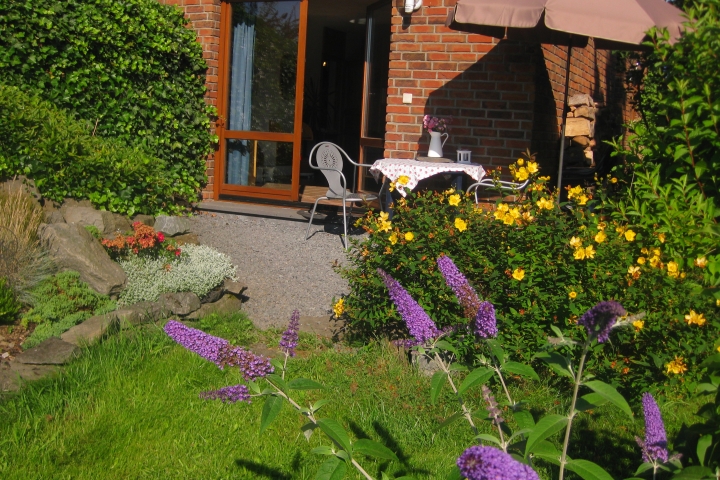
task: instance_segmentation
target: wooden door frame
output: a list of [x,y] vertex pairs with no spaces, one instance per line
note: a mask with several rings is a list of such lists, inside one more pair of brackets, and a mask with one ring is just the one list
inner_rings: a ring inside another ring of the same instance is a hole
[[[308,12],[308,0],[291,0],[300,2],[299,21],[294,122],[294,133],[280,133],[245,131],[226,131],[229,76],[230,49],[229,44],[232,25],[231,4],[258,2],[268,0],[223,0],[221,4],[220,40],[218,59],[218,95],[217,100],[218,120],[216,124],[216,133],[219,137],[214,168],[214,199],[219,200],[221,195],[253,196],[259,198],[298,201],[299,197],[301,157],[301,145],[306,43]],[[239,138],[250,140],[285,142],[293,142],[292,172],[290,193],[280,190],[272,190],[261,187],[225,185],[226,139]]]

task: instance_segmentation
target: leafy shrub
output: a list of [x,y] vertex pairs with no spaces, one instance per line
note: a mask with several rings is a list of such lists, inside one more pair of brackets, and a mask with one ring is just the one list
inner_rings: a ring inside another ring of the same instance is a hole
[[38,227],[43,220],[43,211],[21,185],[17,184],[13,187],[0,190],[0,275],[7,283],[6,287],[10,288],[13,292],[15,299],[28,303],[31,299],[29,295],[30,290],[51,273],[52,267],[50,260],[39,244],[37,233]]
[[163,258],[157,258],[134,256],[118,262],[125,272],[128,279],[126,288],[120,295],[120,304],[130,304],[142,301],[154,301],[163,293],[192,292],[202,298],[219,285],[227,278],[235,279],[235,269],[227,256],[210,247],[202,245],[183,245],[183,256],[169,262]]
[[[633,329],[619,333],[611,347],[605,350],[593,368],[600,374],[628,387],[649,388],[656,383],[671,385],[699,378],[696,366],[710,353],[720,321],[717,306],[698,294],[706,265],[697,266],[690,260],[679,262],[665,251],[667,238],[684,232],[660,234],[631,217],[623,222],[603,213],[590,193],[577,187],[569,190],[569,211],[560,210],[545,187],[545,178],[534,181],[516,204],[497,203],[495,210],[487,211],[476,207],[471,197],[454,191],[409,193],[407,199],[396,200],[393,220],[370,213],[359,222],[371,234],[365,242],[356,243],[349,255],[351,266],[340,270],[351,286],[343,307],[353,327],[359,332],[383,331],[392,336],[402,327],[375,269],[382,268],[398,280],[441,327],[455,325],[464,314],[434,263],[442,253],[453,259],[483,297],[497,306],[504,347],[525,361],[544,344],[549,327],[556,327],[571,337],[579,315],[600,301],[614,299],[633,312],[647,312],[646,318]],[[524,167],[514,165],[515,173]]]
[[58,336],[70,328],[92,316],[109,312],[116,308],[115,302],[89,288],[85,283],[81,281],[77,272],[67,271],[45,280],[32,291],[34,302],[33,308],[22,315],[22,322],[26,325],[30,323],[37,324],[34,331],[23,344],[23,348],[30,348],[53,336]]
[[38,189],[44,197],[60,202],[66,197],[87,198],[98,208],[125,214],[175,212],[182,210],[175,203],[176,198],[189,198],[164,161],[139,148],[126,146],[122,141],[92,136],[92,126],[74,119],[71,115],[36,96],[30,96],[17,88],[0,85],[0,138],[0,176],[22,174],[34,179]]
[[[38,94],[60,108],[69,110],[88,123],[87,133],[93,132],[101,136],[118,138],[128,145],[141,146],[149,153],[140,160],[157,163],[153,157],[161,159],[174,195],[186,200],[194,200],[205,177],[205,157],[210,153],[212,141],[209,119],[214,110],[204,103],[206,63],[202,56],[202,48],[180,9],[162,4],[156,0],[71,0],[60,2],[45,0],[11,0],[0,3],[0,61],[1,81]],[[158,191],[142,174],[133,179],[119,175],[111,181],[88,185],[90,192],[131,201],[135,194],[147,189]],[[112,211],[130,212],[131,203],[121,202],[122,208],[111,200],[94,200]],[[143,170],[149,167],[142,162],[130,162],[134,169]],[[116,156],[116,163],[122,163],[123,156]]]
[[157,258],[163,258],[168,261],[181,255],[181,250],[173,239],[167,239],[162,232],[155,232],[152,227],[145,225],[140,222],[134,222],[132,226],[134,232],[133,235],[124,236],[119,232],[114,239],[101,239],[101,243],[106,249],[112,259],[127,259],[134,256]]
[[0,278],[0,322],[4,322],[13,321],[20,309],[20,306],[15,297],[13,290],[7,285],[7,281],[3,278]]

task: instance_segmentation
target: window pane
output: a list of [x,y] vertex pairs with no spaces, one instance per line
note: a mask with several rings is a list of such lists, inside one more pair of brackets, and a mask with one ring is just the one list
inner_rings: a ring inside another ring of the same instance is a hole
[[269,2],[231,3],[232,17],[230,48],[230,75],[228,117],[228,130],[292,133],[294,124],[296,75],[300,1],[279,2]]
[[281,142],[229,139],[227,143],[227,163],[225,184],[234,185],[264,187],[278,189],[290,189],[291,185],[292,174],[293,142]]
[[367,50],[367,86],[366,125],[364,137],[384,138],[386,123],[387,91],[388,83],[392,9],[392,4],[388,3],[371,11],[368,26],[368,36],[369,44]]

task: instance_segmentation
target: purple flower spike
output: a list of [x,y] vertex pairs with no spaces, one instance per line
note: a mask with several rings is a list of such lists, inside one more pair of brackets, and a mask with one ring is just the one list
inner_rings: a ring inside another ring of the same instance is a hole
[[496,322],[495,310],[492,303],[485,301],[479,305],[475,319],[474,329],[477,336],[484,339],[497,337],[498,332]]
[[294,357],[295,355],[295,349],[298,344],[298,337],[299,319],[300,315],[298,310],[295,310],[292,315],[290,322],[286,330],[283,332],[282,337],[279,343],[282,351],[286,352],[289,356]]
[[228,346],[228,342],[221,338],[213,336],[199,330],[188,327],[180,322],[173,320],[169,320],[165,325],[164,330],[172,339],[185,348],[216,364],[221,367],[222,363],[221,352]]
[[472,446],[465,450],[461,456],[456,461],[462,475],[469,480],[539,480],[537,473],[528,466],[515,460],[512,456],[496,448],[487,446]]
[[417,344],[422,344],[431,339],[438,337],[441,333],[437,328],[435,324],[423,309],[397,281],[384,271],[378,268],[377,271],[383,280],[389,291],[389,295],[406,324],[411,336],[417,341]]
[[645,393],[642,398],[643,409],[645,420],[645,440],[635,437],[642,450],[642,457],[644,462],[654,462],[659,460],[663,463],[667,462],[669,458],[667,447],[667,439],[664,425],[658,405],[650,393]]
[[599,303],[586,312],[578,321],[579,325],[585,326],[587,333],[590,338],[597,338],[598,343],[603,343],[608,340],[610,332],[618,317],[628,314],[623,307],[618,302],[612,301],[604,301]]
[[220,400],[224,403],[234,403],[242,401],[243,402],[251,403],[248,388],[246,385],[239,384],[237,385],[224,387],[218,390],[202,392],[199,394],[200,398],[210,400]]
[[239,368],[245,380],[249,381],[259,378],[263,378],[274,371],[269,359],[265,357],[255,354],[241,347],[237,347],[228,345],[223,351],[221,355],[221,366],[235,366]]
[[481,303],[479,297],[466,278],[459,270],[451,259],[445,255],[441,255],[437,260],[438,267],[445,279],[447,284],[454,292],[459,302],[463,306],[465,316],[471,320],[475,318]]

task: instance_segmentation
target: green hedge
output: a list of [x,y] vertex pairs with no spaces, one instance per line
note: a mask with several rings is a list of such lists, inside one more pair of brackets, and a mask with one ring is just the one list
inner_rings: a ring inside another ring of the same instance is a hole
[[122,139],[126,144],[141,146],[151,154],[165,161],[169,176],[176,185],[174,194],[186,200],[195,200],[205,177],[205,158],[211,151],[210,116],[214,111],[204,103],[206,65],[195,32],[186,27],[186,20],[178,8],[161,4],[156,0],[62,0],[4,0],[0,5],[0,82],[21,87],[24,91],[33,92],[91,124],[97,135]]
[[17,87],[0,86],[0,177],[22,174],[34,179],[39,190],[45,198],[60,201],[67,197],[90,199],[96,207],[130,215],[137,213],[177,213],[182,209],[175,202],[175,196],[182,196],[183,191],[165,162],[136,147],[128,147],[119,140],[92,136],[92,124],[79,121],[50,103],[26,94]]

